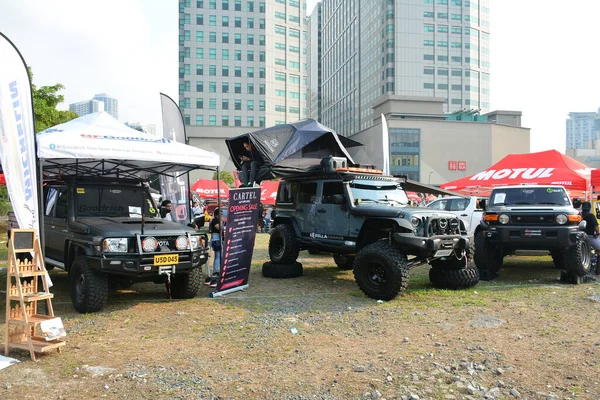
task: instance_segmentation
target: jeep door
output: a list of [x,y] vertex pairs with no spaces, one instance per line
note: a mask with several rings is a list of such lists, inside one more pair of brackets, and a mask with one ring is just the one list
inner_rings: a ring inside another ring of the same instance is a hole
[[335,181],[326,181],[322,182],[320,197],[320,202],[317,207],[316,233],[327,235],[328,238],[334,240],[343,240],[348,234],[349,229],[348,222],[347,200],[345,194],[343,184],[340,180]]
[[303,237],[308,237],[315,233],[315,224],[317,217],[317,182],[305,182],[298,185],[298,193],[295,216],[300,230]]
[[45,253],[46,257],[62,262],[64,261],[63,256],[65,239],[68,234],[67,220],[68,214],[68,192],[66,186],[51,186],[44,189],[44,227]]

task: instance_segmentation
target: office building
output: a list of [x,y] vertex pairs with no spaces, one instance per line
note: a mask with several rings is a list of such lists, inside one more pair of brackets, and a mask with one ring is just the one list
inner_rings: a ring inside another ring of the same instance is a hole
[[104,111],[104,104],[102,101],[94,100],[85,101],[69,104],[69,110],[75,112],[78,116],[82,116],[93,113],[97,112]]
[[489,111],[489,0],[372,0],[368,1],[348,0],[322,0],[322,10],[316,10],[322,13],[322,52],[320,60],[322,67],[322,122],[346,137],[372,126],[374,119],[373,103],[383,94],[443,98],[443,112],[474,109],[485,113]]
[[591,149],[595,147],[596,140],[600,139],[600,109],[599,112],[573,112],[569,113],[569,119],[566,120],[566,149]]
[[104,110],[108,113],[114,118],[118,120],[119,116],[118,100],[114,98],[109,96],[105,92],[100,94],[96,94],[93,98],[95,100],[102,101],[104,104]]
[[[191,125],[188,136],[204,137],[212,134],[208,127],[243,127],[246,131],[296,121],[305,118],[306,98],[306,31],[305,26],[306,0],[268,0],[264,1],[234,0],[179,0],[179,103],[186,125]],[[229,135],[225,129],[225,138]],[[219,151],[222,157],[227,155]]]
[[322,121],[322,96],[321,91],[322,85],[321,58],[322,50],[321,46],[322,40],[322,6],[319,1],[308,18],[307,29],[307,87],[307,117],[312,118],[318,121]]

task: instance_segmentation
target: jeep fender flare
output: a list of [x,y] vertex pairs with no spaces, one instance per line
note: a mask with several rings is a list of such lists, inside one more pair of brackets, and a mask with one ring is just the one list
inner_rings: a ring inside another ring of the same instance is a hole
[[296,236],[299,238],[301,237],[301,233],[296,221],[292,218],[288,217],[279,217],[281,218],[276,218],[272,225],[269,229],[272,229],[279,225],[283,224],[287,224],[292,226],[294,230]]
[[68,240],[65,244],[64,261],[65,271],[69,271],[71,265],[76,258],[81,255],[91,256],[93,255],[92,248],[88,245],[84,243]]
[[[364,247],[381,239],[387,238],[391,232],[408,231],[412,232],[413,228],[409,221],[402,219],[378,218],[371,218],[364,221],[357,239],[356,248],[357,251]],[[373,232],[377,232],[381,234],[373,235]]]

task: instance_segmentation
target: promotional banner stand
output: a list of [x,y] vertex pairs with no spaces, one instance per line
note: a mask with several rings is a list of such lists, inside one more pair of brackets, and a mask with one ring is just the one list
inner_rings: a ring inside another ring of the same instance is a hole
[[210,295],[211,298],[222,296],[233,292],[239,291],[243,291],[250,286],[247,284],[245,285],[236,287],[217,292],[211,292]]

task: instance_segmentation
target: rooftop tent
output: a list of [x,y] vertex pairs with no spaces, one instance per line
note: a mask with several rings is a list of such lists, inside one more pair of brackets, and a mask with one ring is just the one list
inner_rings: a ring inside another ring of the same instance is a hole
[[363,145],[355,141],[338,135],[331,129],[324,126],[312,119],[306,119],[295,123],[278,125],[232,138],[226,140],[231,158],[237,169],[242,169],[238,156],[244,153],[243,143],[246,139],[252,143],[262,156],[265,162],[263,169],[268,169],[268,174],[262,179],[269,179],[275,177],[284,177],[290,174],[320,169],[321,159],[329,155],[347,158],[350,164],[356,164],[345,147],[355,147]]
[[53,127],[39,133],[36,138],[38,145],[37,153],[46,173],[72,175],[77,174],[128,177],[144,177],[157,174],[179,174],[195,169],[217,170],[220,160],[218,154],[132,129],[121,123],[104,111],[87,115]]
[[561,185],[571,191],[589,191],[591,169],[585,165],[555,150],[541,152],[526,154],[510,154],[486,170],[470,176],[442,184],[440,188],[465,193],[485,193],[497,186],[526,184],[549,185]]

